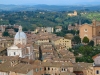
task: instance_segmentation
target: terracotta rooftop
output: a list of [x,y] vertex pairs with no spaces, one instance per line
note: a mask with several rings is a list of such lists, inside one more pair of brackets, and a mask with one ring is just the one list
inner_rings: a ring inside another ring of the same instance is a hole
[[73,64],[74,66],[74,71],[82,71],[90,66],[94,65],[92,64],[94,63],[89,63],[80,62]]
[[94,60],[96,57],[100,56],[100,52],[99,54],[97,54],[91,58]]
[[[24,62],[28,62],[32,60],[26,59],[25,58],[20,58],[17,56],[16,57],[13,57],[13,56],[0,56],[0,61],[2,61],[3,60],[4,62],[3,62],[0,64],[0,70],[1,72],[10,72],[11,71],[11,72],[15,72],[15,73],[22,73],[22,74],[27,74],[29,71],[38,68],[38,66],[35,66],[37,64],[37,62],[34,62],[34,64],[31,63],[31,64],[26,64],[26,63],[24,64],[24,63],[20,63],[19,61],[16,60],[20,60],[22,62],[24,61]],[[12,62],[13,62],[13,63]],[[12,64],[11,64],[12,63]],[[36,64],[35,63],[36,63]],[[40,66],[39,67],[40,67]]]
[[19,48],[25,48],[26,46],[19,43],[20,44],[15,45]]
[[0,60],[7,61],[18,60],[20,60],[20,57],[18,56],[0,56]]
[[57,30],[58,28],[61,29],[62,29],[62,26],[56,26]]
[[67,72],[61,72],[60,75],[77,75],[75,73]]
[[73,67],[73,64],[69,62],[42,62],[42,66],[55,67]]

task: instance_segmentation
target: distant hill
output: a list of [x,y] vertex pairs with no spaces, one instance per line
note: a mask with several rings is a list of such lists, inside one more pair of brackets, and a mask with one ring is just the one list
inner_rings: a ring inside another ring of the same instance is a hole
[[1,10],[4,11],[28,11],[41,10],[54,11],[67,11],[80,10],[88,9],[89,10],[100,10],[100,5],[94,5],[96,6],[83,3],[86,5],[77,5],[79,4],[75,5],[69,5],[65,6],[64,4],[64,6],[58,5],[6,5],[0,4],[0,12]]
[[84,2],[78,3],[76,4],[83,5],[94,6],[100,5],[100,2],[92,1],[94,2]]

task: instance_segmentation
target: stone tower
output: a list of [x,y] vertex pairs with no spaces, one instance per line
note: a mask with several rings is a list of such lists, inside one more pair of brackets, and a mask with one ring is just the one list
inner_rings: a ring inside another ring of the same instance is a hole
[[97,36],[96,35],[96,20],[93,20],[92,23],[92,28],[93,30],[92,29],[93,37]]

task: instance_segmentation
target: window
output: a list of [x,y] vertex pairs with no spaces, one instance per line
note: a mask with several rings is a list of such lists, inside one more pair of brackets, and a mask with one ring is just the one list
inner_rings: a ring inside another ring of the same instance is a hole
[[64,67],[64,71],[67,71],[65,69]]
[[62,70],[63,72],[63,67]]
[[16,53],[14,51],[14,55],[16,55]]
[[89,30],[85,29],[83,30],[86,32]]
[[40,70],[41,72],[42,68],[40,68]]
[[99,70],[98,71],[97,69],[96,74],[99,74]]
[[44,69],[46,72],[46,67]]
[[50,70],[50,68],[48,66],[48,70]]
[[38,69],[36,69],[36,72],[38,72]]

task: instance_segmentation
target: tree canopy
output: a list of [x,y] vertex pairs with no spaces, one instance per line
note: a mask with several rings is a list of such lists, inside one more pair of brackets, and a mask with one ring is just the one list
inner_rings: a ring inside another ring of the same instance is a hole
[[89,43],[89,41],[88,37],[84,37],[82,41],[84,43]]
[[[5,24],[4,25],[12,24],[13,26],[13,24],[22,25],[23,27],[27,27],[27,29],[33,28],[35,26],[39,27],[40,26],[44,26],[44,27],[48,26],[53,27],[58,25],[65,26],[69,26],[67,25],[75,23],[79,24],[79,19],[80,17],[81,21],[82,24],[87,23],[91,23],[91,20],[83,16],[77,15],[79,16],[73,16],[71,17],[67,15],[68,13],[67,11],[63,12],[64,11],[56,11],[58,12],[48,11],[37,10],[35,11],[26,11],[12,12],[8,11],[4,12],[5,11],[1,12],[0,13],[1,18],[0,16],[0,18],[4,19],[0,22],[1,25]],[[73,33],[74,35],[74,31],[70,31]]]
[[72,52],[73,52],[76,57],[76,61],[79,62],[84,62],[93,63],[92,57],[99,53],[100,53],[100,49],[99,51],[100,46],[96,47],[94,47],[87,45],[83,46],[85,45],[82,45],[75,47],[69,50]]
[[81,42],[81,38],[78,36],[73,36],[75,37],[71,40],[76,44],[82,43]]
[[92,40],[87,44],[93,47],[94,45],[94,41]]
[[4,31],[2,35],[5,36],[10,36],[8,32],[5,31],[5,33]]

